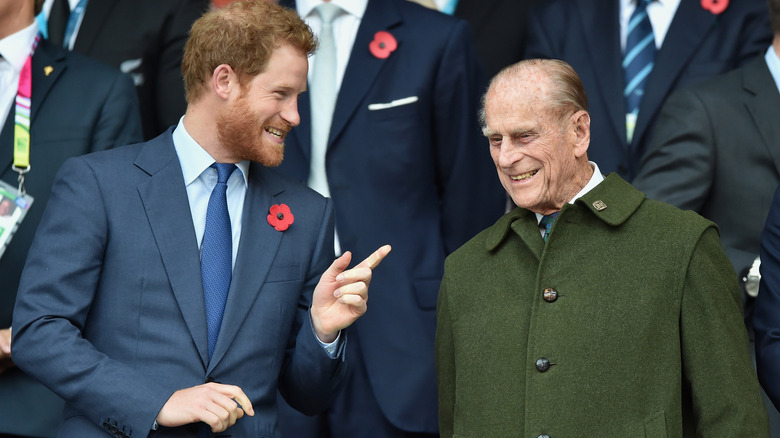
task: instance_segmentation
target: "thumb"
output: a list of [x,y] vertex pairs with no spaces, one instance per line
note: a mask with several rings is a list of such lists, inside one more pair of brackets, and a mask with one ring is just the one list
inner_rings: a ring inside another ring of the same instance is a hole
[[351,251],[347,251],[335,260],[333,262],[323,275],[324,276],[328,276],[333,280],[348,267],[351,261]]

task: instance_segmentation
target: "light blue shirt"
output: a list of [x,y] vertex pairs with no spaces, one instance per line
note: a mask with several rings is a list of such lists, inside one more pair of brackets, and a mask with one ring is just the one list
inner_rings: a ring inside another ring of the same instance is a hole
[[[206,215],[210,195],[217,182],[217,170],[210,167],[216,161],[189,135],[184,126],[182,117],[173,133],[173,142],[182,170],[198,245],[200,249],[205,229]],[[238,249],[241,232],[243,208],[248,182],[249,161],[245,160],[235,164],[239,168],[232,173],[227,182],[227,201],[232,233],[232,262],[234,268]]]
[[[215,161],[191,136],[187,131],[183,123],[184,117],[182,117],[172,135],[175,150],[179,160],[185,184],[198,246],[200,249],[205,229],[206,214],[211,193],[217,182],[217,170],[210,167]],[[248,185],[249,160],[244,160],[236,163],[238,169],[232,173],[227,182],[227,197],[228,211],[231,223],[232,241],[232,266],[235,267],[242,227],[242,220],[244,201]],[[315,336],[331,357],[335,357],[335,353],[338,347],[340,338],[340,333],[333,343],[324,343]]]
[[765,60],[779,92],[780,92],[780,59],[774,49],[773,45],[770,45],[765,55]]

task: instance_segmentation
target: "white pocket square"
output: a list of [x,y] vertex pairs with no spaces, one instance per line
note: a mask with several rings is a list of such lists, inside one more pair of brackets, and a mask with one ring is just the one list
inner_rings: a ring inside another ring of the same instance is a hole
[[398,99],[388,103],[374,103],[368,105],[368,109],[372,111],[386,109],[399,106],[410,104],[418,101],[418,96],[411,96],[404,98]]

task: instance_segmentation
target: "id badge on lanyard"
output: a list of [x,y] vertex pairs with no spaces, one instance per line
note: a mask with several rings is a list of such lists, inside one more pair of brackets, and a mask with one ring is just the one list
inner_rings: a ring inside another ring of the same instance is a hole
[[24,185],[25,176],[30,170],[30,123],[32,58],[40,39],[40,34],[36,37],[30,52],[21,71],[15,103],[14,145],[13,143],[14,157],[13,170],[18,173],[18,187],[15,188],[0,180],[0,258],[2,256],[16,230],[23,220],[33,201],[33,197],[26,193]]

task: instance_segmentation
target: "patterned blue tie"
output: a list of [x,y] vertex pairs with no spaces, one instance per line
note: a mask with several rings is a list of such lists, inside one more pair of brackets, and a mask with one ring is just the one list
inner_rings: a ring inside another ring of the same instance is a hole
[[546,243],[552,227],[556,219],[559,212],[556,212],[549,215],[543,216],[539,223],[539,227],[544,229],[543,239]]
[[649,75],[653,68],[656,51],[655,41],[652,26],[645,7],[653,0],[637,0],[636,8],[630,18],[627,30],[627,37],[624,57],[622,65],[624,70],[625,82],[624,95],[626,102],[628,140],[630,142],[633,135],[633,129],[639,109],[640,104]]
[[227,180],[236,168],[235,164],[216,163],[211,166],[218,171],[218,181],[211,193],[208,204],[206,216],[206,223],[201,248],[201,266],[202,280],[204,292],[208,334],[208,355],[211,360],[218,336],[222,320],[232,275],[232,236],[230,219],[227,207]]

